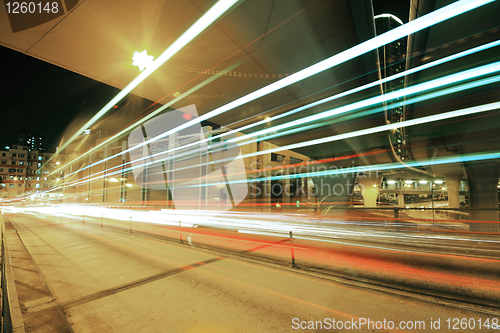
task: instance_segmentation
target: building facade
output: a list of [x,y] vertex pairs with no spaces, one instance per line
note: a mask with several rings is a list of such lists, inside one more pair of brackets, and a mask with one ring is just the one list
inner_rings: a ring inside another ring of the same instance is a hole
[[55,186],[59,180],[65,175],[60,171],[57,175],[53,174],[49,176],[52,170],[65,161],[64,156],[60,156],[57,161],[53,160],[48,163],[53,154],[44,152],[41,150],[32,150],[26,146],[14,145],[14,146],[5,147],[5,149],[0,151],[0,179],[1,183],[0,198],[19,198],[37,194],[39,192],[45,191]]

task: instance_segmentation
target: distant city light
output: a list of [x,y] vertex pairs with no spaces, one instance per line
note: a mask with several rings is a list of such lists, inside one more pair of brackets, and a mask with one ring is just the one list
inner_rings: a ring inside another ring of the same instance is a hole
[[387,183],[390,184],[394,184],[397,182],[394,180],[388,180]]
[[107,180],[110,182],[117,182],[119,181],[115,178],[111,178]]
[[126,184],[127,187],[132,187],[134,185],[130,184]]
[[429,182],[425,180],[421,180],[420,179],[419,184],[426,184]]
[[411,180],[407,180],[406,179],[405,184],[411,184],[414,182]]
[[441,184],[444,182],[441,180],[435,180],[434,183],[437,184]]

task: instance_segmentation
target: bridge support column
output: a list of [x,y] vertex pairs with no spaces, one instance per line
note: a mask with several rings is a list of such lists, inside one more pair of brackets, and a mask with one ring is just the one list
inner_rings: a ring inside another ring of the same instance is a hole
[[[498,200],[498,190],[497,186],[500,175],[500,164],[495,160],[467,163],[465,166],[469,188],[469,207],[476,210],[470,210],[470,221],[491,221],[489,222],[499,221]],[[499,232],[500,228],[498,223],[470,223],[470,231],[487,232]]]
[[445,180],[448,196],[448,208],[460,208],[459,201],[459,191],[460,185],[461,175],[445,175]]
[[404,194],[402,193],[398,193],[397,197],[398,199],[398,207],[399,207],[403,208],[404,206]]
[[376,207],[377,199],[380,192],[380,187],[381,181],[383,177],[377,173],[367,173],[358,175],[357,181],[360,186],[364,201],[364,207]]

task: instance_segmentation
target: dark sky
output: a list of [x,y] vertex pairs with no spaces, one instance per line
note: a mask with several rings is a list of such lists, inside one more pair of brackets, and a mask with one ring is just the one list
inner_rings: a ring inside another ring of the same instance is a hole
[[[22,132],[45,135],[46,139],[46,146],[49,150],[58,144],[63,132],[69,125],[73,125],[74,131],[99,110],[112,98],[118,93],[117,89],[13,50],[0,46],[1,79],[0,84],[0,106],[2,124],[0,134],[0,147],[17,143],[18,133]],[[409,0],[373,0],[375,14],[388,13],[396,15],[404,22],[408,22]],[[139,110],[148,105],[149,101],[134,96],[129,99],[135,98],[134,109]],[[134,112],[133,118],[139,117],[140,113]],[[128,102],[124,100],[121,105]]]
[[0,145],[16,144],[18,132],[26,132],[45,135],[48,147],[55,145],[63,130],[77,117],[88,117],[95,113],[117,93],[118,89],[109,86],[80,75],[13,50],[0,46],[1,79],[0,90],[3,97],[0,104],[1,112],[2,129],[0,133]]
[[373,0],[374,12],[375,15],[386,13],[392,14],[396,16],[401,19],[405,23],[407,23],[409,16],[410,0]]

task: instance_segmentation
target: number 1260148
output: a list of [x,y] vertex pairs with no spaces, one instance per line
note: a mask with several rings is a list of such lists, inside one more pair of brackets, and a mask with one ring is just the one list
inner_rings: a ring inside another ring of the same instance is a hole
[[51,13],[55,14],[59,12],[60,8],[58,2],[8,2],[4,4],[6,5],[7,13],[12,14],[27,14],[32,13],[30,14],[41,13]]

